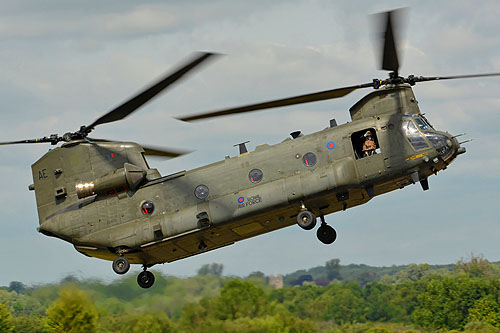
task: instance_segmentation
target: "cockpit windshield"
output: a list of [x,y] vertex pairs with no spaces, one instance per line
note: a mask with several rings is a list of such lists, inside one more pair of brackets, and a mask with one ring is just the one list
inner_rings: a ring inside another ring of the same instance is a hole
[[419,118],[414,118],[415,121],[422,131],[432,130],[432,128],[428,123],[423,120],[425,119]]

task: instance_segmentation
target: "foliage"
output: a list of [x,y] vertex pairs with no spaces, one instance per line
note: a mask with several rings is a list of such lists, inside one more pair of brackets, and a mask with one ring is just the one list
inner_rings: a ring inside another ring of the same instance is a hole
[[[156,284],[147,291],[137,286],[136,277],[131,275],[117,279],[109,284],[93,279],[88,280],[66,277],[58,284],[26,286],[17,280],[0,289],[0,332],[183,332],[347,332],[403,332],[461,330],[473,332],[500,332],[500,265],[472,255],[470,259],[461,259],[454,267],[448,266],[411,265],[376,268],[364,265],[340,265],[340,260],[332,259],[323,266],[290,274],[284,288],[274,289],[263,272],[255,272],[243,279],[222,277],[222,264],[202,265],[201,274],[187,278],[165,276],[156,272]],[[293,281],[299,282],[291,287]]]
[[163,333],[176,332],[177,330],[173,322],[164,312],[155,311],[153,312],[126,313],[119,316],[113,316],[107,319],[101,324],[100,329],[101,332],[121,332],[140,333],[144,332],[153,333]]
[[5,303],[0,303],[0,332],[4,332],[7,333],[12,332],[14,327],[12,323],[12,315],[8,307]]
[[423,293],[418,296],[419,304],[414,314],[416,323],[426,327],[437,329],[443,328],[448,329],[463,329],[468,320],[485,319],[498,326],[498,319],[500,314],[499,309],[498,296],[500,292],[500,280],[492,280],[473,278],[463,275],[456,277],[450,277],[429,280]]
[[494,274],[494,269],[492,265],[481,255],[474,255],[472,252],[469,259],[461,258],[457,263],[454,270],[459,273],[463,273],[471,277],[490,277]]
[[47,318],[47,327],[54,332],[69,332],[73,333],[82,332],[92,332],[96,331],[97,323],[97,313],[89,297],[82,291],[73,286],[73,287],[62,290],[58,299],[46,310]]
[[8,288],[9,291],[15,291],[16,293],[23,294],[27,289],[27,288],[22,282],[16,281],[11,281]]
[[331,281],[335,279],[341,280],[340,267],[340,259],[335,258],[337,259],[332,259],[328,261],[325,263],[325,267],[327,274],[327,279]]
[[45,326],[45,317],[37,314],[29,315],[24,314],[14,317],[13,324],[15,328],[14,333],[46,333],[51,331]]
[[198,271],[198,275],[210,275],[221,276],[223,271],[223,264],[213,263],[211,264],[206,264],[201,267]]

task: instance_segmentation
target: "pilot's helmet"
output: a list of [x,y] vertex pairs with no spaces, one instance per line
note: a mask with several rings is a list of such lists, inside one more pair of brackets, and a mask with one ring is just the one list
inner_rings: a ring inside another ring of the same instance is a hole
[[372,135],[371,131],[368,130],[364,135],[366,137],[371,137]]

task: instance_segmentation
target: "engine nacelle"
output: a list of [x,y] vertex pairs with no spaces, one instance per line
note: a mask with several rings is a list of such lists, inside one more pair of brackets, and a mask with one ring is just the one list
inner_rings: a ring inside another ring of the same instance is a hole
[[146,178],[147,171],[130,163],[124,163],[124,167],[116,170],[92,181],[88,182],[80,182],[75,185],[77,195],[79,199],[85,198],[96,194],[111,195],[115,194],[117,192],[122,192],[126,191],[126,186],[130,189],[135,190]]

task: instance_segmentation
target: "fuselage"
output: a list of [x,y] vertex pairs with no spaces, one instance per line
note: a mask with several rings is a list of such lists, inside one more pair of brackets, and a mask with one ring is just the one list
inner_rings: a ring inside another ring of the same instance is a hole
[[[252,152],[242,154],[199,168],[162,177],[144,161],[139,146],[125,143],[116,151],[116,143],[99,144],[100,148],[85,142],[73,143],[50,152],[33,165],[41,232],[73,243],[78,251],[90,256],[112,260],[120,253],[126,253],[131,263],[139,263],[147,266],[172,261],[231,244],[237,241],[296,224],[296,216],[304,206],[317,216],[326,215],[365,203],[374,197],[426,179],[446,167],[463,149],[450,134],[435,130],[421,114],[411,88],[406,84],[373,91],[351,108],[352,122],[327,128],[315,133],[286,140],[274,145],[261,144]],[[108,175],[125,162],[144,170],[144,180],[134,190],[125,184],[94,195],[79,199],[74,187],[78,182]],[[371,154],[364,154],[363,145],[367,131],[373,134],[377,149]],[[47,195],[55,190],[57,197],[47,199]],[[49,186],[43,176],[54,178]],[[64,189],[64,196],[57,196],[57,189]],[[58,177],[56,163],[61,165]],[[58,156],[54,163],[50,155]],[[124,160],[117,161],[114,153]],[[101,170],[93,165],[102,165]]]

